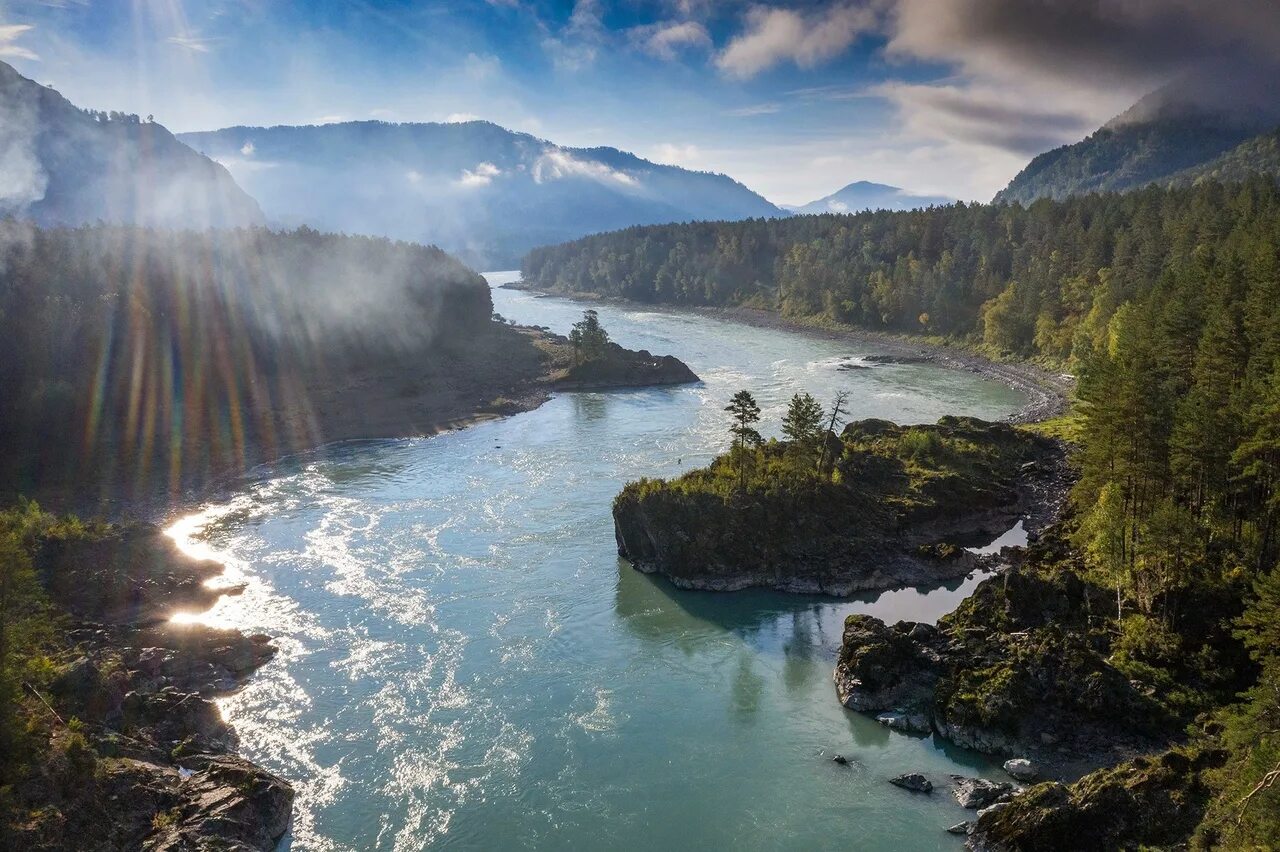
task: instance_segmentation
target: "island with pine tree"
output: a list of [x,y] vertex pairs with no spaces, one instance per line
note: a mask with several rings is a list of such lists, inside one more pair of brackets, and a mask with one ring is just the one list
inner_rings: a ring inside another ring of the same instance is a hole
[[931,426],[902,426],[876,419],[853,422],[835,433],[847,399],[839,394],[827,410],[806,392],[793,397],[781,428],[785,439],[765,441],[756,429],[761,410],[749,391],[740,391],[728,405],[732,448],[706,467],[673,480],[645,479],[628,484],[614,501],[613,512],[619,553],[641,571],[664,575],[679,587],[726,591],[760,587],[800,593],[847,595],[858,591],[933,583],[964,576],[976,568],[976,556],[959,543],[994,538],[1045,503],[1063,463],[1060,447],[1052,440],[1013,426],[950,416]]

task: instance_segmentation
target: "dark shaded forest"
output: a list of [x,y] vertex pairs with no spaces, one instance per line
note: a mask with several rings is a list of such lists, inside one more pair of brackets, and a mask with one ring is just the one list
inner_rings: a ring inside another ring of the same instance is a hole
[[189,474],[244,462],[255,446],[276,452],[312,447],[310,396],[317,387],[342,386],[356,372],[387,361],[417,360],[417,370],[430,372],[432,353],[449,342],[464,342],[492,324],[490,291],[482,278],[438,249],[380,239],[326,235],[307,229],[281,233],[260,229],[196,233],[109,226],[43,230],[12,221],[0,223],[0,391],[5,399],[0,424],[11,485],[19,490],[63,477],[128,471],[133,478],[169,483]]

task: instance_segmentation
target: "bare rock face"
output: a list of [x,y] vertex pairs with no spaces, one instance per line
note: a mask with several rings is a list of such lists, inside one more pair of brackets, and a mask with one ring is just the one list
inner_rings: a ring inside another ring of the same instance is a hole
[[985,808],[1012,795],[1015,786],[1007,782],[996,782],[984,779],[952,775],[953,792],[958,803],[965,808],[977,810]]
[[199,850],[273,850],[288,826],[294,794],[292,787],[282,779],[238,757],[220,754],[203,760],[201,768],[177,786],[177,802],[157,820],[158,828],[141,846],[147,852],[185,852]]
[[871,616],[853,615],[847,619],[834,679],[839,700],[848,708],[862,712],[895,711],[894,716],[909,720],[927,719],[931,700],[939,675],[940,653],[930,644],[911,637],[918,635],[937,642],[938,632],[930,626],[905,622],[889,627]]

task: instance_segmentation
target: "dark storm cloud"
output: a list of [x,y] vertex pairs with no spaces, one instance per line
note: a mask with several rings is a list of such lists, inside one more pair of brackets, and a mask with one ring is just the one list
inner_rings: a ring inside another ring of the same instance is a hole
[[988,74],[1026,73],[1093,86],[1154,84],[1186,71],[1209,67],[1236,70],[1269,64],[1280,48],[1280,3],[1272,0],[1012,0],[898,0],[892,5],[892,51],[919,57],[955,61],[970,71]]

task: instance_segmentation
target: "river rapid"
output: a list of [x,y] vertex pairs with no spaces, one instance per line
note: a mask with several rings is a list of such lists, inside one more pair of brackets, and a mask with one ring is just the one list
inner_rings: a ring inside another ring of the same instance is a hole
[[[802,389],[827,402],[836,390],[849,390],[852,416],[929,423],[948,413],[999,419],[1022,405],[1021,394],[973,374],[926,365],[864,366],[859,360],[875,348],[675,312],[599,304],[602,324],[621,345],[680,356],[704,379],[698,386],[561,395],[534,411],[426,439],[358,442],[265,467],[231,497],[176,521],[170,532],[190,551],[226,562],[225,583],[245,586],[199,620],[272,634],[282,651],[239,692],[219,701],[246,757],[288,778],[298,790],[293,826],[281,848],[297,850],[537,849],[935,850],[962,846],[943,829],[968,817],[946,789],[947,773],[1002,777],[987,759],[929,738],[897,734],[838,705],[830,680],[845,615],[864,611],[888,620],[937,620],[968,594],[976,581],[841,600],[757,592],[726,594],[681,591],[635,571],[617,558],[609,507],[615,493],[631,478],[674,475],[707,462],[727,445],[725,403],[736,390],[750,388],[762,405],[764,434],[775,434],[788,397]],[[494,289],[495,309],[506,317],[566,332],[585,306],[569,300]],[[922,771],[940,787],[929,797],[889,786],[889,776]]]

